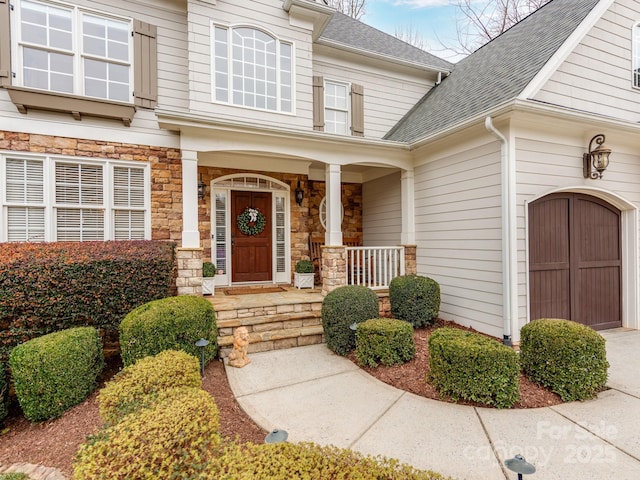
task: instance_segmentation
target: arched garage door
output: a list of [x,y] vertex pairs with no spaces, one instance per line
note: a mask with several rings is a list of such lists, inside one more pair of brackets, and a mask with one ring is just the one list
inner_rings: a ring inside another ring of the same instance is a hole
[[598,330],[621,326],[621,254],[620,211],[600,199],[586,195],[574,193],[563,193],[546,196],[529,205],[529,262],[530,318],[561,318],[573,320]]

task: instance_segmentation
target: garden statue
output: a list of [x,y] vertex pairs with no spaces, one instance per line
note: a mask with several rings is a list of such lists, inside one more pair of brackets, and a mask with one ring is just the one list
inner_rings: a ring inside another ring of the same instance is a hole
[[241,368],[252,361],[247,357],[247,353],[249,342],[249,334],[246,327],[240,327],[235,330],[234,335],[233,350],[229,355],[229,365],[234,367]]

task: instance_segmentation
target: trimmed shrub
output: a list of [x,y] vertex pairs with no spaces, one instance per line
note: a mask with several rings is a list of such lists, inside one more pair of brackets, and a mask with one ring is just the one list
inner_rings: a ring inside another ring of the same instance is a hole
[[4,364],[0,362],[0,426],[2,426],[4,420],[8,414],[8,398],[10,383],[6,372],[6,368]]
[[182,387],[200,388],[202,385],[199,360],[193,356],[182,351],[166,350],[157,355],[143,358],[122,370],[101,389],[99,396],[99,410],[101,419],[105,424],[110,425],[117,423],[128,414],[150,406],[157,402],[158,395],[168,389]]
[[374,479],[397,480],[447,480],[442,475],[429,471],[421,471],[395,460],[379,457],[366,456],[358,452],[333,446],[321,446],[310,443],[285,443],[274,444],[229,444],[219,458],[212,459],[206,469],[204,478],[249,479]]
[[309,273],[314,273],[314,266],[312,261],[307,259],[303,259],[298,261],[295,266],[295,272],[298,273],[302,274]]
[[79,327],[42,336],[15,347],[10,354],[10,365],[17,397],[26,418],[32,421],[41,421],[60,416],[64,411],[81,402],[97,387],[97,379],[104,366],[104,360],[101,341],[96,329],[92,327]]
[[64,329],[80,326],[93,326],[108,333],[116,334],[119,325],[126,314],[141,304],[170,295],[173,283],[174,257],[175,244],[161,241],[113,241],[107,242],[0,243],[0,344],[0,362],[6,362],[11,348],[33,338]]
[[214,277],[215,277],[216,273],[216,267],[213,263],[209,262],[203,262],[203,277],[209,278]]
[[363,286],[341,286],[327,294],[323,300],[321,312],[323,327],[327,346],[333,351],[341,355],[345,355],[355,347],[355,332],[349,328],[351,324],[363,322],[367,320],[379,317],[378,297],[374,291]]
[[154,407],[145,409],[124,418],[118,423],[101,431],[83,444],[78,452],[74,466],[74,479],[81,480],[127,478],[148,479],[196,478],[220,445],[218,408],[210,394],[200,389],[192,388],[180,388],[166,391],[165,398]]
[[392,314],[395,318],[407,321],[412,324],[415,328],[432,324],[439,312],[440,308],[440,286],[436,281],[428,277],[412,275],[395,277],[390,283],[389,288],[389,298]]
[[125,366],[131,365],[137,360],[151,355],[155,355],[165,350],[182,350],[198,358],[202,357],[199,348],[194,345],[199,338],[206,338],[210,343],[205,349],[205,365],[217,354],[217,330],[215,312],[210,302],[206,298],[185,295],[157,300],[140,306],[132,311],[125,317],[120,326],[120,345],[122,358]]
[[605,339],[591,328],[571,321],[558,319],[539,319],[529,323],[521,329],[520,359],[524,373],[533,381],[550,389],[560,395],[563,401],[585,400],[592,397],[606,385],[609,364],[606,358]]
[[462,399],[479,402],[501,408],[509,408],[519,400],[519,367],[517,354],[514,350],[494,340],[479,334],[458,329],[445,327],[434,330],[429,339],[430,381],[443,394],[451,396],[455,400]]
[[362,365],[375,367],[380,363],[387,365],[401,364],[414,358],[416,350],[413,334],[413,329],[410,323],[401,320],[382,318],[377,319],[371,319],[359,324],[356,333],[356,355],[358,362]]

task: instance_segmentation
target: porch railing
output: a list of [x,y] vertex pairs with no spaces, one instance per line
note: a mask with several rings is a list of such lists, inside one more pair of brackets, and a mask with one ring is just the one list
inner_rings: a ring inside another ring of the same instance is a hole
[[346,270],[347,280],[347,285],[362,285],[372,289],[387,289],[392,279],[405,273],[405,268],[404,247],[400,246],[381,246],[379,247],[346,247],[347,259],[347,266]]

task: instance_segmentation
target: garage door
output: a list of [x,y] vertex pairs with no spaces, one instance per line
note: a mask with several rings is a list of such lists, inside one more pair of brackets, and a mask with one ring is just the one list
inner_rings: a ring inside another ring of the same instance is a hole
[[621,326],[621,254],[620,211],[600,199],[582,194],[567,193],[550,195],[529,205],[529,258],[530,318],[561,318],[573,320],[598,330]]

